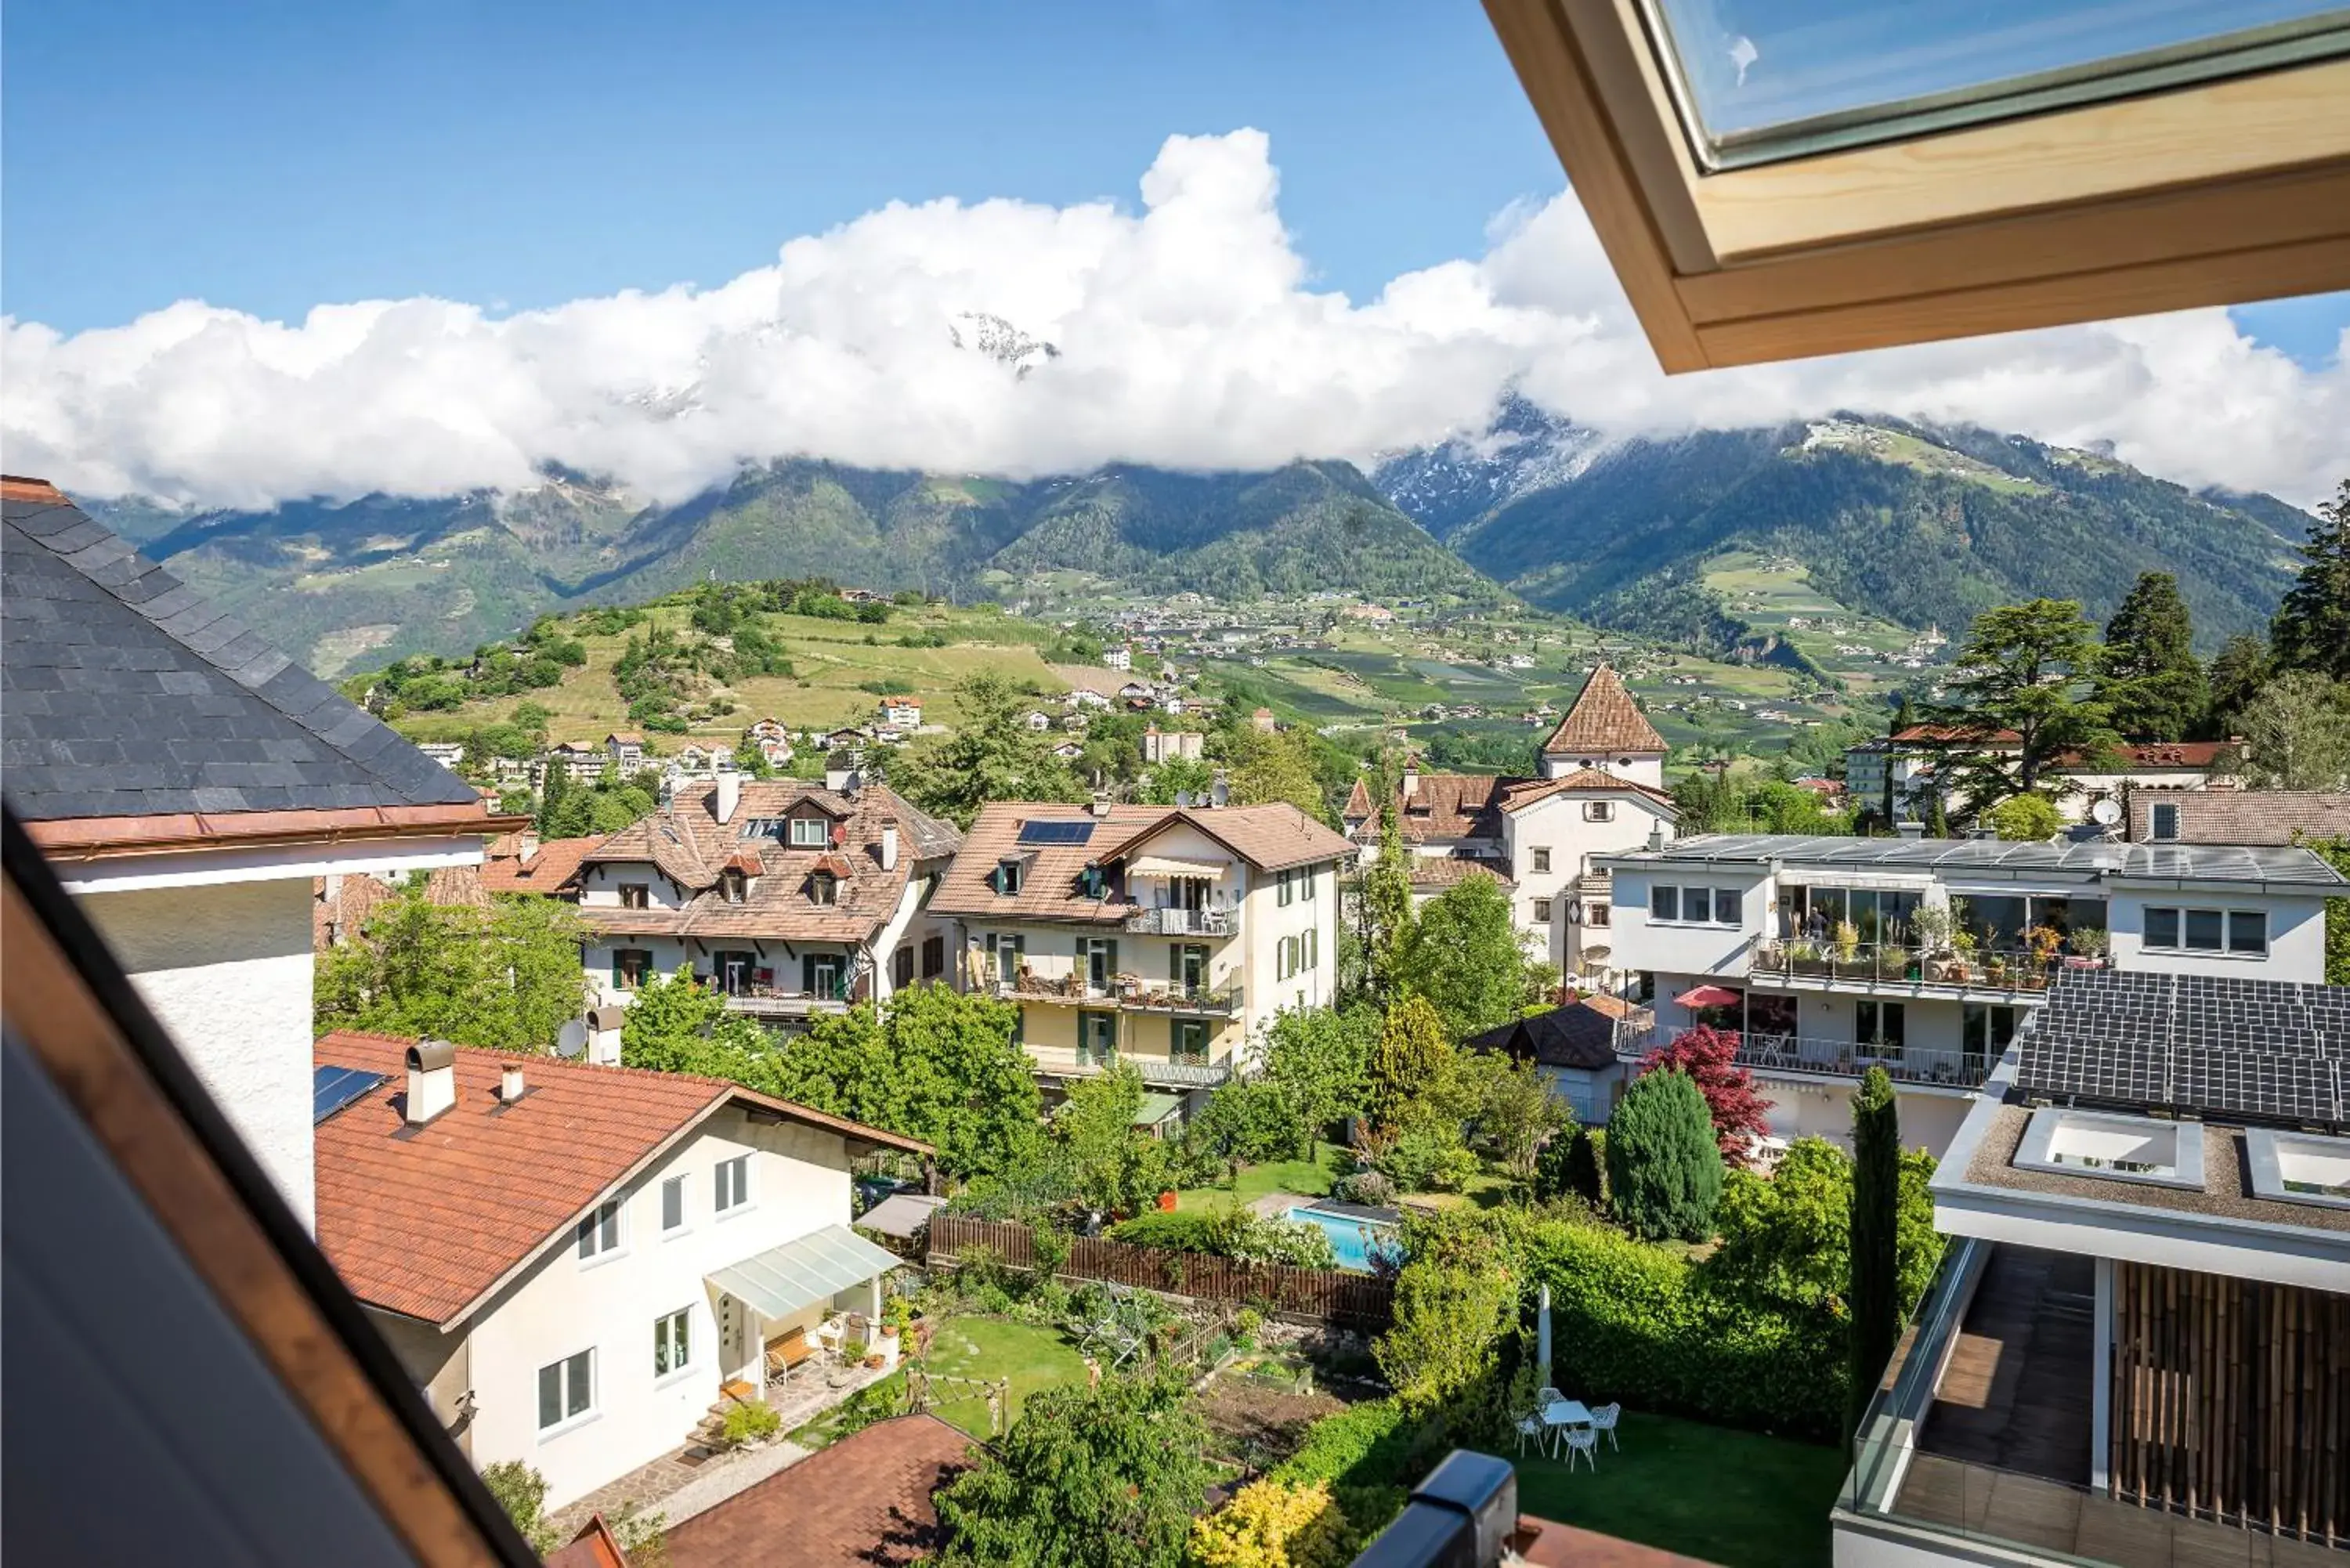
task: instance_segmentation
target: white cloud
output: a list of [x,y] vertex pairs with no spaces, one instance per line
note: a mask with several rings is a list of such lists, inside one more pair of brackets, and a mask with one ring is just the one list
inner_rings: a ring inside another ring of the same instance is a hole
[[[64,337],[38,324],[0,319],[0,430],[9,466],[91,495],[138,493],[190,504],[257,506],[281,499],[524,486],[548,462],[612,475],[649,496],[675,501],[729,476],[743,461],[804,453],[859,464],[1032,476],[1121,461],[1192,469],[1270,467],[1299,456],[1365,456],[1480,428],[1506,385],[1611,435],[1730,426],[1853,408],[1983,424],[2069,444],[2109,440],[2121,458],[2182,483],[2265,489],[2305,504],[2329,493],[2350,452],[2350,356],[2315,373],[2246,339],[2216,310],[1668,379],[1659,373],[1579,207],[1570,195],[1501,215],[1482,254],[1398,277],[1368,304],[1315,289],[1278,215],[1278,178],[1261,132],[1170,139],[1142,179],[1139,213],[1103,202],[1059,208],[1007,201],[892,204],[827,234],[790,240],[774,263],[713,288],[629,293],[505,317],[431,297],[320,306],[292,326],[186,301],[120,327]],[[1062,351],[1026,373],[955,346],[951,322],[973,309],[999,315]]]

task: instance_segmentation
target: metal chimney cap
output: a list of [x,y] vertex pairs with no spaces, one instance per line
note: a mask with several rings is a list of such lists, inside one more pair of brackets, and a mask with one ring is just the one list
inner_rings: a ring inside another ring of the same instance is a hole
[[452,1067],[456,1047],[452,1042],[426,1039],[411,1044],[406,1054],[406,1065],[410,1072],[429,1072]]

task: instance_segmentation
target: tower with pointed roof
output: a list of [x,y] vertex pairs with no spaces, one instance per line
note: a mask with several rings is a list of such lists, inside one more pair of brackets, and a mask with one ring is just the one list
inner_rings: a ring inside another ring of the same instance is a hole
[[1668,748],[1611,665],[1603,661],[1593,670],[1580,694],[1542,748],[1541,765],[1544,779],[1557,779],[1588,769],[1656,787],[1662,787],[1662,766]]

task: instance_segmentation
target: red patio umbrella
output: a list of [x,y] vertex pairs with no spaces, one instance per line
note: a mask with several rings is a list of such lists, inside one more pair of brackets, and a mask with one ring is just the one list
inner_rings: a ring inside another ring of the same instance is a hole
[[1672,998],[1676,1004],[1694,1010],[1737,1006],[1743,1001],[1742,992],[1713,984],[1702,984]]

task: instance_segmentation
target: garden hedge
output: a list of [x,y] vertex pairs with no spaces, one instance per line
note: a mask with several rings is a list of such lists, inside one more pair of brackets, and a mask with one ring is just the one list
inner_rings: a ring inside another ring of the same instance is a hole
[[1553,1295],[1553,1384],[1589,1405],[1619,1401],[1635,1411],[1669,1413],[1731,1427],[1827,1442],[1840,1439],[1847,1376],[1844,1326],[1826,1312],[1782,1308],[1714,1287],[1686,1257],[1596,1225],[1555,1221],[1528,1227],[1523,1238],[1529,1291],[1546,1282]]

